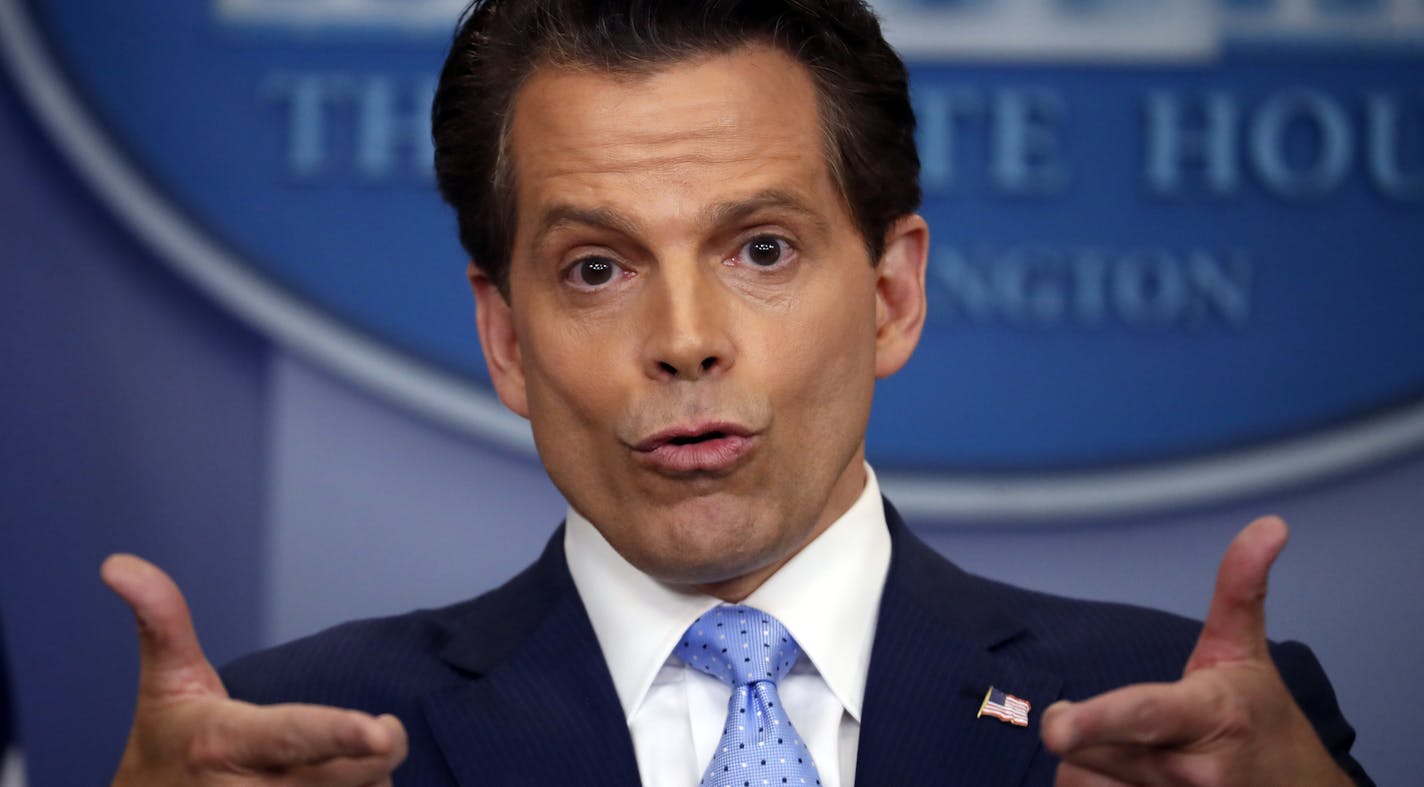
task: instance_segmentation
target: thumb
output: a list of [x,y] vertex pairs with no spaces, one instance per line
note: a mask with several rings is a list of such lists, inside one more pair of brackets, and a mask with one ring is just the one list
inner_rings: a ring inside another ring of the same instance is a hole
[[152,564],[133,555],[115,554],[106,559],[101,568],[102,581],[130,606],[135,617],[140,647],[140,702],[182,695],[214,695],[226,697],[226,693],[218,676],[204,656],[193,628],[187,604],[178,587],[168,575]]
[[1185,669],[1189,673],[1221,662],[1268,658],[1264,604],[1267,592],[1269,570],[1288,540],[1288,528],[1280,517],[1266,516],[1257,519],[1238,533],[1226,550],[1219,568],[1213,595],[1203,629]]

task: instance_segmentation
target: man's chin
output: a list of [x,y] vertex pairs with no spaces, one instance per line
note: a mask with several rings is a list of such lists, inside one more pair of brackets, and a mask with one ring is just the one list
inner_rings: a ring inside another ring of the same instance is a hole
[[604,531],[605,539],[627,560],[644,573],[665,583],[688,587],[722,584],[762,572],[769,566],[780,565],[803,544],[809,534],[788,521],[785,513],[756,496],[723,491],[707,495],[693,495],[645,506],[631,516],[626,510],[622,519],[613,518],[621,527]]
[[680,555],[673,559],[658,561],[652,565],[638,567],[644,572],[666,584],[689,588],[723,584],[735,581],[752,574],[775,562],[774,558],[763,561],[729,562],[719,556],[699,560],[696,556]]
[[778,566],[796,551],[797,543],[786,544],[771,538],[765,531],[742,532],[737,529],[709,533],[705,528],[693,538],[673,539],[654,551],[628,558],[643,572],[665,583],[682,587],[704,589],[710,587],[739,584],[744,579],[767,573],[769,567]]

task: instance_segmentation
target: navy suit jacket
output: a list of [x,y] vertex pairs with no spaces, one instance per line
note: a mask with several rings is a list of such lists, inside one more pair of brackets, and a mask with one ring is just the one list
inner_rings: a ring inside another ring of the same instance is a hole
[[[233,696],[256,702],[311,702],[397,715],[409,731],[409,756],[394,776],[397,785],[637,785],[640,778],[624,716],[589,619],[566,568],[561,527],[537,561],[507,584],[479,598],[446,608],[348,624],[236,661],[222,675]],[[1081,699],[1133,682],[1176,680],[1193,646],[1201,624],[1177,616],[1130,606],[1065,599],[976,577],[955,567],[915,537],[887,502],[893,554],[880,609],[862,714],[856,782],[861,787],[884,785],[1051,785],[1057,760],[1039,742],[1038,713],[1058,698]],[[1286,643],[1273,647],[1273,656],[1293,694],[1338,762],[1364,784],[1370,782],[1348,752],[1354,737],[1317,662],[1305,645]],[[1033,703],[1029,725],[1023,729],[976,713],[990,684]]]

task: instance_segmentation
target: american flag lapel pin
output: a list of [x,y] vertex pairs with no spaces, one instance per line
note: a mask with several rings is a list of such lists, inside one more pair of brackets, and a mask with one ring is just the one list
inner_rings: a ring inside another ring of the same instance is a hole
[[1028,701],[1006,693],[990,685],[976,717],[991,716],[1005,722],[1021,727],[1028,725],[1028,715],[1031,705]]

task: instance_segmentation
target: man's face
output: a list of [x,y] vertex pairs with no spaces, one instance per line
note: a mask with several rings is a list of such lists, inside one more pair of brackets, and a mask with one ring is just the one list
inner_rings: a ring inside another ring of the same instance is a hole
[[923,271],[927,233],[918,217],[904,218],[892,232],[883,263],[873,267],[827,165],[812,81],[803,67],[771,48],[750,47],[667,66],[645,76],[612,75],[590,70],[541,69],[519,91],[512,120],[511,149],[518,215],[507,305],[487,280],[474,273],[482,341],[498,392],[507,406],[530,419],[539,453],[555,485],[627,560],[659,579],[717,590],[771,572],[848,508],[862,490],[864,437],[875,378],[899,369],[915,345],[923,315]]

